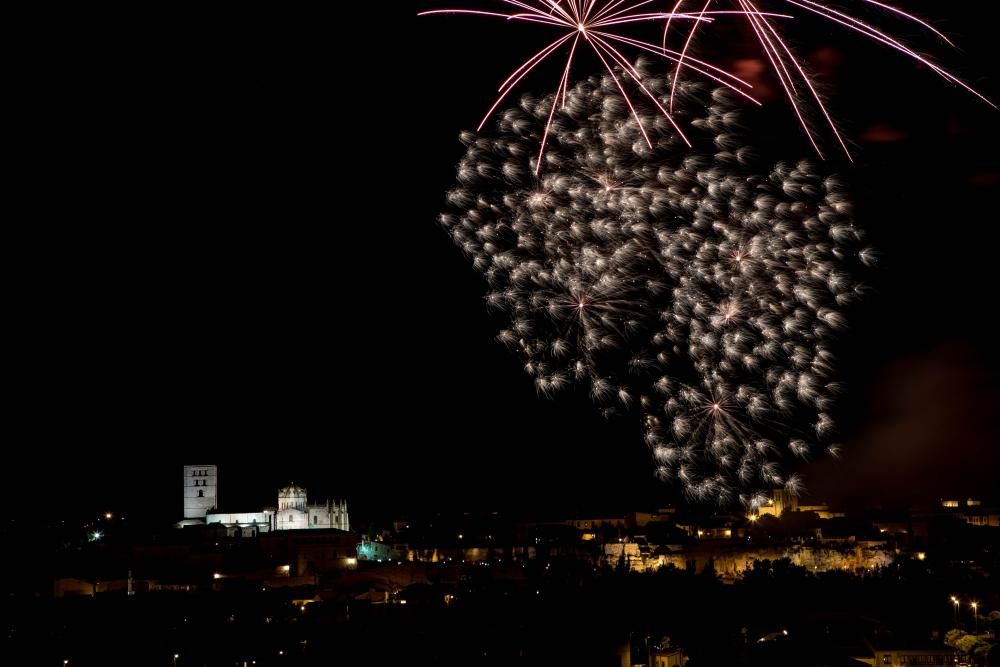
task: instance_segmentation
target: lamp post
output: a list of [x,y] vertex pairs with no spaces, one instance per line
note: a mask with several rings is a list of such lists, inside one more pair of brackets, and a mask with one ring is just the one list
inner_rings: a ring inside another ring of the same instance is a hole
[[177,667],[177,662],[179,658],[180,657],[178,653],[174,653],[172,657],[173,657],[173,667]]
[[954,616],[956,628],[958,625],[958,621],[959,601],[957,597],[952,596],[951,601],[954,606]]
[[978,607],[978,603],[973,601],[970,605],[973,611],[974,620],[975,626],[975,634],[978,635],[978,615],[977,611]]

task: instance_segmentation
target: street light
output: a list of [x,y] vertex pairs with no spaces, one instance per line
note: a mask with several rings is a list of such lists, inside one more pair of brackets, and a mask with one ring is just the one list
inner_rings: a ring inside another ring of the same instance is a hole
[[978,635],[978,613],[977,615],[978,603],[976,602],[971,602],[970,605],[972,608],[974,617],[975,625],[975,634]]
[[178,653],[174,653],[176,654],[173,654],[173,666],[176,667],[177,663],[177,661],[179,658],[180,657]]
[[958,619],[959,601],[957,597],[953,596],[952,595],[951,600],[954,606],[954,613],[956,628],[958,624]]

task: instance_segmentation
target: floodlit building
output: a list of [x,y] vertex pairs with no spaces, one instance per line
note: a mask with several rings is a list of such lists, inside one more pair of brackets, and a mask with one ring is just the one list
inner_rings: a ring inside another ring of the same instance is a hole
[[218,478],[217,465],[185,465],[184,469],[183,490],[183,523],[189,522],[193,524],[203,523],[208,512],[218,506]]
[[756,513],[760,516],[769,515],[779,517],[784,513],[788,511],[796,511],[798,508],[798,498],[783,489],[776,489],[769,492],[767,502],[757,509]]
[[254,512],[224,512],[219,510],[218,493],[218,474],[217,465],[184,466],[184,518],[177,526],[223,524],[231,535],[250,537],[261,533],[286,530],[331,529],[346,531],[350,529],[346,500],[329,500],[323,503],[309,503],[306,489],[293,483],[278,490],[277,505]]

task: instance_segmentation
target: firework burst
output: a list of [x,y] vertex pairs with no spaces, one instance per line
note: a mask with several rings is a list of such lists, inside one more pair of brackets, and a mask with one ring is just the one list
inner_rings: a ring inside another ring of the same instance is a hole
[[[838,181],[808,162],[767,164],[744,141],[732,92],[655,75],[642,60],[634,66],[659,104],[628,104],[613,72],[558,91],[561,106],[552,114],[553,98],[522,97],[520,106],[501,113],[496,136],[462,135],[468,151],[458,167],[459,185],[450,194],[452,211],[441,216],[441,223],[489,282],[488,302],[508,320],[499,337],[521,356],[540,393],[548,395],[576,387],[590,395],[603,413],[640,413],[659,477],[677,481],[692,498],[756,504],[765,490],[780,486],[797,493],[802,480],[788,470],[835,447],[836,430],[831,415],[839,389],[834,374],[833,343],[846,322],[845,309],[863,293],[855,275],[872,259],[850,217],[850,203]],[[684,143],[659,109],[674,96],[674,115],[693,129]],[[536,177],[536,145],[547,132],[546,168]],[[638,139],[638,124],[646,125],[648,141]]]
[[[498,0],[497,4],[506,11],[447,9],[424,11],[419,15],[458,14],[498,18],[513,24],[532,24],[556,32],[559,36],[517,67],[498,89],[499,95],[479,125],[479,131],[518,84],[542,63],[563,53],[566,60],[548,112],[534,167],[536,174],[540,170],[552,122],[559,107],[566,105],[566,94],[575,57],[584,47],[595,55],[606,72],[610,73],[622,97],[638,122],[634,96],[654,105],[686,144],[689,139],[674,118],[674,99],[682,73],[689,70],[727,88],[754,104],[761,104],[751,93],[752,86],[715,63],[693,55],[695,35],[721,18],[738,17],[746,23],[760,47],[793,112],[815,152],[823,158],[819,133],[810,120],[810,110],[816,110],[849,160],[851,153],[804,61],[789,44],[783,24],[816,17],[882,45],[926,67],[940,77],[996,108],[985,96],[889,32],[870,21],[812,0],[621,0]],[[622,50],[652,54],[673,64],[673,80],[669,96],[663,101],[653,94]],[[953,42],[928,22],[897,7],[874,0],[856,0],[861,5],[886,16],[915,25],[951,47]],[[664,25],[661,44],[645,42],[621,31],[651,23]],[[647,125],[640,121],[636,127],[646,142],[652,147]],[[673,34],[680,31],[679,51],[668,47]],[[635,89],[631,97],[622,81],[630,81]]]
[[631,80],[640,95],[658,109],[685,143],[687,138],[670,113],[644,83],[642,74],[633,66],[621,49],[628,48],[650,52],[687,67],[758,104],[746,91],[750,84],[706,61],[650,43],[631,38],[619,33],[620,27],[632,24],[657,22],[668,19],[684,22],[712,22],[717,14],[728,14],[732,11],[702,11],[697,14],[652,12],[642,10],[653,1],[594,0],[501,0],[511,10],[505,12],[462,9],[427,10],[418,15],[457,14],[498,18],[514,23],[527,23],[544,26],[557,32],[559,36],[515,69],[499,88],[499,95],[476,130],[479,131],[518,84],[542,63],[560,53],[566,53],[565,65],[549,109],[534,170],[537,175],[541,165],[552,122],[559,106],[565,107],[570,75],[579,47],[586,47],[594,54],[612,78],[637,122],[637,127],[647,144],[653,147],[648,128],[635,109],[635,102],[619,79]]

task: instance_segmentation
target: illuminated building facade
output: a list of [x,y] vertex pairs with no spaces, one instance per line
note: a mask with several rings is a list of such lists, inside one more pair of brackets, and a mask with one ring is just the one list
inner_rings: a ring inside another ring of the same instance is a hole
[[324,503],[309,503],[306,489],[293,483],[279,490],[276,507],[265,508],[256,512],[221,512],[218,507],[218,466],[184,466],[184,518],[177,526],[204,524],[223,524],[232,535],[251,537],[261,533],[286,530],[330,529],[349,531],[349,519],[346,500],[328,501]]

